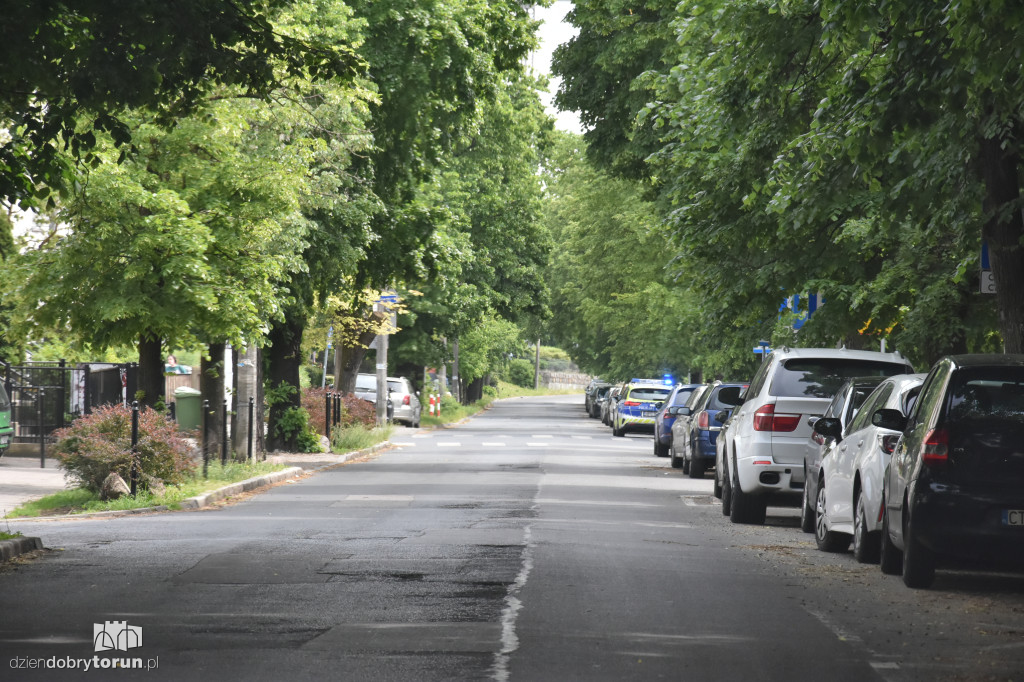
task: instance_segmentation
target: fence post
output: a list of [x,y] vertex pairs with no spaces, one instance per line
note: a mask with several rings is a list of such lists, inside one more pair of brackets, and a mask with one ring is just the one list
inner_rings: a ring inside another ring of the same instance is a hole
[[40,468],[45,468],[46,455],[45,440],[45,435],[43,426],[45,414],[44,389],[40,388],[37,389],[37,407],[38,425],[40,444]]
[[225,466],[227,462],[228,446],[228,428],[227,423],[229,404],[228,400],[224,399],[223,403],[222,420],[222,437],[221,460],[222,466]]
[[255,398],[251,395],[249,398],[248,411],[248,423],[249,427],[247,435],[247,462],[254,461],[253,456],[253,446],[254,420]]
[[65,425],[66,404],[67,402],[65,386],[70,384],[65,359],[59,361],[60,375],[57,403],[59,407],[59,411],[56,423],[58,428],[63,428]]
[[201,446],[203,457],[203,473],[204,479],[208,478],[208,471],[209,455],[208,444],[206,438],[206,431],[207,415],[209,408],[209,400],[204,399],[202,403],[202,417]]
[[83,413],[85,415],[91,414],[90,388],[91,380],[91,367],[87,362],[81,367],[84,374],[83,381],[84,391],[82,407]]
[[130,492],[133,498],[137,493],[137,485],[139,477],[138,462],[138,450],[139,418],[139,404],[136,399],[132,404],[131,443],[131,461],[129,477],[130,477]]

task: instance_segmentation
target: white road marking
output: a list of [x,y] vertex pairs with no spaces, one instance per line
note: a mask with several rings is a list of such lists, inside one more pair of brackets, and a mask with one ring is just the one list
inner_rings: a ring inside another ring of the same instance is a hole
[[437,441],[437,446],[442,447],[461,447],[461,443],[456,441]]
[[414,497],[406,495],[349,495],[344,499],[355,501],[394,501],[409,502],[413,501]]
[[483,442],[481,445],[484,447],[505,447],[506,444],[503,442]]
[[535,434],[530,437],[535,438],[543,438],[547,439],[550,438],[554,438],[554,436],[550,434]]

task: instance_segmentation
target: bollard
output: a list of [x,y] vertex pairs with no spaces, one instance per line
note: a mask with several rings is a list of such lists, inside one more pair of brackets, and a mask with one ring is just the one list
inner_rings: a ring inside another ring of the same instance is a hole
[[329,442],[331,437],[332,415],[331,413],[332,409],[333,397],[332,393],[328,391],[325,395],[325,435]]
[[209,400],[203,400],[202,407],[202,421],[201,442],[201,446],[203,458],[203,473],[204,479],[208,478],[208,472],[209,452],[208,445],[206,441],[206,425],[208,416],[209,404]]
[[44,427],[45,413],[45,401],[44,403],[45,391],[40,387],[37,392],[38,414],[38,423],[40,450],[40,467],[45,469],[46,453],[46,448]]
[[221,460],[222,467],[226,466],[229,447],[228,442],[228,427],[227,425],[229,402],[226,398],[223,402],[222,421],[222,437]]
[[247,436],[247,461],[253,461],[253,448],[254,418],[254,409],[255,399],[251,395],[249,398],[248,415],[248,422],[249,428]]
[[342,401],[342,394],[338,391],[335,395],[334,424],[341,425],[341,413],[343,404]]
[[132,406],[131,439],[131,460],[129,477],[130,479],[130,493],[132,497],[136,496],[139,476],[138,465],[138,450],[139,424],[139,418],[140,410],[138,401],[133,401]]
[[434,394],[430,393],[428,402],[429,404],[429,414],[432,418],[434,416],[435,406],[435,401]]
[[442,397],[440,393],[437,397],[436,406],[436,417],[441,418]]

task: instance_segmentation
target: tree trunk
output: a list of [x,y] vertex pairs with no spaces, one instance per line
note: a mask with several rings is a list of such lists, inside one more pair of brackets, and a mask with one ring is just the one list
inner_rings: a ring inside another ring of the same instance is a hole
[[162,353],[162,343],[160,339],[149,334],[140,335],[138,346],[139,356],[138,397],[129,395],[128,399],[129,403],[137,398],[142,406],[155,407],[158,402],[164,402],[165,396],[164,359]]
[[1021,245],[1024,237],[1024,222],[1019,208],[1007,212],[1006,207],[1016,205],[1020,197],[1019,175],[1021,160],[1019,153],[1011,148],[1004,150],[998,137],[981,140],[979,159],[985,187],[984,206],[987,218],[981,232],[988,245],[993,278],[995,282],[999,326],[1006,353],[1024,353],[1024,249]]
[[[268,450],[296,451],[297,445],[293,440],[289,440],[277,433],[277,426],[282,415],[288,408],[301,406],[300,387],[300,371],[302,360],[301,342],[306,322],[299,316],[290,316],[283,322],[275,323],[271,329],[269,337],[267,376],[267,389],[275,392],[275,397],[269,407]],[[290,386],[296,389],[285,395],[285,391],[278,391],[283,386]]]
[[204,421],[204,443],[205,451],[213,458],[220,457],[225,393],[225,342],[209,343],[207,351],[209,359],[204,356],[201,361],[200,384],[202,399],[208,402],[208,407]]
[[366,330],[361,333],[356,344],[352,346],[339,346],[342,357],[342,370],[339,382],[336,378],[336,385],[341,393],[345,394],[354,393],[357,374],[367,351],[367,347],[373,340],[376,335],[375,330]]
[[483,377],[481,377],[470,382],[465,392],[465,404],[470,404],[481,399],[483,395],[483,388],[485,381]]

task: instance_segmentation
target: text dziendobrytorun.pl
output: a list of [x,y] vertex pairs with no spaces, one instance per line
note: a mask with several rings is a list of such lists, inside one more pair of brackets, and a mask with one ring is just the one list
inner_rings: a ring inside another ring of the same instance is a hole
[[10,668],[15,669],[78,670],[115,669],[154,670],[159,668],[159,657],[155,658],[145,659],[138,657],[103,657],[95,656],[87,658],[51,656],[46,658],[17,657],[10,659]]

